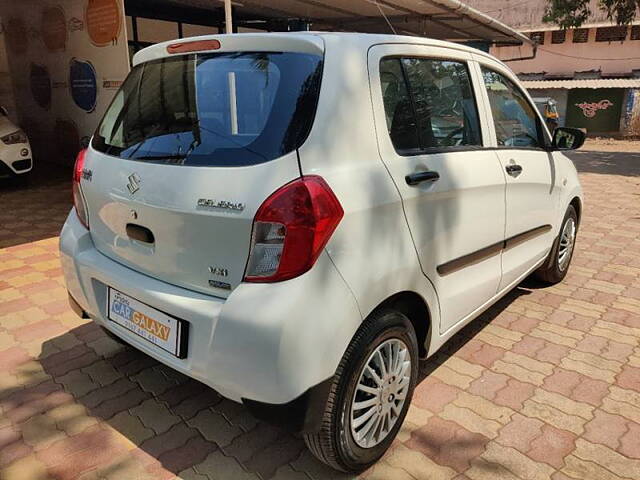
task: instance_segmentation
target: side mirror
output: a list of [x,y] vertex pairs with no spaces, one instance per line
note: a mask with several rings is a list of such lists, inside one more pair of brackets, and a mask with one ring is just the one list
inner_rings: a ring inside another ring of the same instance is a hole
[[576,128],[564,127],[559,127],[554,130],[551,148],[554,150],[574,150],[579,148],[584,144],[586,137],[585,131]]
[[6,117],[8,117],[9,116],[8,111],[5,106],[0,106],[0,114]]

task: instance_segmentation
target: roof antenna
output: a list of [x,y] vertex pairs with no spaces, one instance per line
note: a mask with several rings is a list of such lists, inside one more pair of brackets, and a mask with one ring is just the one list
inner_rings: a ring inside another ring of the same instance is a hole
[[390,29],[392,30],[393,34],[397,35],[397,33],[395,29],[391,23],[386,15],[381,8],[377,0],[374,0],[377,7],[380,13],[383,17],[387,23]]

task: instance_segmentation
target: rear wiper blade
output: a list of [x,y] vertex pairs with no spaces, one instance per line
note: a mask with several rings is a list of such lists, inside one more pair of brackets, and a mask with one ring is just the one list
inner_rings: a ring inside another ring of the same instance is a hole
[[128,157],[134,160],[182,160],[186,158],[188,154],[170,154],[168,155],[146,155],[134,157]]

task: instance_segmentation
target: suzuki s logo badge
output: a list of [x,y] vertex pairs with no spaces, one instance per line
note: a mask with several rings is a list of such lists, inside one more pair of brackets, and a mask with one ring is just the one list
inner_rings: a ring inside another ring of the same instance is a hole
[[127,188],[131,195],[132,194],[133,194],[139,190],[140,186],[141,180],[137,173],[132,173],[128,178]]

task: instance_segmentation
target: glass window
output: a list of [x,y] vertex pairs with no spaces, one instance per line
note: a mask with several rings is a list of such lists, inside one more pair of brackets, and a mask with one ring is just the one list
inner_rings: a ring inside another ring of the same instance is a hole
[[477,108],[466,64],[461,62],[420,58],[403,58],[402,62],[410,88],[410,93],[416,113],[418,130],[422,149],[481,145],[481,139]]
[[580,28],[573,30],[573,32],[572,39],[573,43],[587,43],[588,41],[589,28]]
[[297,148],[306,137],[311,126],[318,98],[322,61],[321,56],[298,53],[241,53],[194,54],[175,56],[152,61],[136,66],[131,72],[108,109],[94,137],[92,147],[105,153],[134,160],[199,166],[235,166],[259,163],[274,159]]
[[501,146],[518,147],[540,147],[543,136],[538,117],[534,109],[519,88],[510,80],[496,72],[483,67],[482,71],[485,85],[489,99],[496,132],[497,144]]
[[388,58],[382,60],[380,64],[380,76],[388,131],[395,149],[400,152],[416,151],[420,149],[415,115],[407,89],[401,64],[399,58]]

